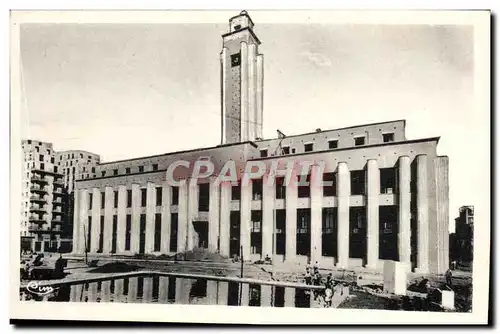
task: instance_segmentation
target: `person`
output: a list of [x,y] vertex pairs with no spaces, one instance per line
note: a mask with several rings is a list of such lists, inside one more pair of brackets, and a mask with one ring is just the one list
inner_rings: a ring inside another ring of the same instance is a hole
[[327,307],[331,307],[332,302],[332,298],[333,292],[331,288],[329,287],[328,286],[325,290],[325,298],[324,296],[325,306]]
[[268,254],[266,254],[265,258],[264,262],[265,260],[265,263],[271,263],[271,259]]
[[452,287],[452,273],[450,269],[447,269],[445,273],[446,286],[447,284],[450,287]]
[[313,267],[314,274],[315,274],[319,273],[318,262],[316,261]]
[[306,267],[305,280],[306,285],[311,285],[311,275],[308,267],[307,269]]
[[326,283],[325,284],[327,288],[331,288],[333,286],[333,282],[332,273],[329,273],[326,279]]

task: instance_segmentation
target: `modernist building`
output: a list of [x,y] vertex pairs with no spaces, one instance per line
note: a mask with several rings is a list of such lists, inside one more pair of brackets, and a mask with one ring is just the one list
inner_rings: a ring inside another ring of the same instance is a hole
[[[407,139],[405,135],[405,121],[401,120],[307,133],[264,140],[262,134],[263,58],[257,49],[260,43],[253,30],[254,25],[247,12],[230,19],[229,32],[223,35],[223,49],[221,53],[222,101],[222,144],[218,146],[97,164],[94,177],[78,180],[75,186],[74,253],[134,254],[138,253],[167,254],[181,253],[196,247],[203,247],[226,256],[242,255],[244,260],[257,260],[269,255],[277,262],[295,263],[318,262],[323,266],[346,268],[360,266],[382,269],[383,261],[389,259],[403,261],[419,272],[443,272],[448,266],[448,157],[436,155],[439,138]],[[291,183],[285,182],[283,177],[277,177],[272,187],[266,182],[268,177],[252,179],[250,185],[217,181],[217,177],[196,179],[190,177],[194,162],[208,159],[215,164],[214,175],[219,174],[227,161],[234,161],[240,172],[248,162],[261,162],[268,166],[314,162],[310,169],[294,169]],[[190,167],[174,175],[181,183],[173,185],[167,180],[167,170],[178,160],[190,161]],[[303,180],[326,180],[328,185],[296,183],[299,178]]]
[[92,166],[99,162],[100,157],[92,153],[79,151],[55,152],[52,144],[33,140],[22,140],[23,159],[22,168],[21,244],[22,249],[46,252],[62,249],[70,250],[71,246],[73,218],[72,213],[73,206],[72,191],[76,177],[88,177],[92,170]]

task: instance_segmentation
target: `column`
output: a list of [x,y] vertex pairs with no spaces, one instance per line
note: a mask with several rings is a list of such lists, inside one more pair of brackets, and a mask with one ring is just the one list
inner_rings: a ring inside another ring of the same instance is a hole
[[404,263],[410,263],[411,259],[411,222],[410,203],[411,199],[410,186],[411,175],[410,158],[407,156],[401,156],[398,163],[399,166],[398,170],[399,174],[398,181],[399,181],[398,188],[399,197],[398,224],[398,230],[399,260]]
[[79,253],[84,253],[88,247],[87,243],[89,239],[90,234],[88,221],[89,213],[88,209],[89,207],[89,195],[87,189],[81,189],[79,197],[80,199],[80,210],[79,217],[80,221],[79,228],[79,244],[78,242],[79,249]]
[[[286,215],[286,230],[285,253],[285,261],[289,263],[293,263],[296,258],[296,240],[297,218],[297,175],[293,174],[290,179],[290,184],[286,184],[286,197],[285,201]],[[286,183],[286,177],[285,180]]]
[[168,288],[169,278],[166,276],[160,276],[159,279],[159,291],[158,302],[164,304],[168,302]]
[[241,56],[240,54],[241,62],[240,66],[241,70],[241,78],[240,82],[241,96],[240,110],[241,114],[241,136],[240,141],[243,142],[249,140],[248,133],[249,118],[248,115],[248,44],[244,40],[241,44]]
[[137,302],[138,282],[138,277],[130,277],[129,280],[129,286],[127,298],[127,303],[133,303]]
[[428,162],[427,155],[419,155],[416,157],[417,161],[417,196],[416,200],[417,204],[417,213],[418,247],[417,268],[419,272],[424,273],[429,272],[429,216],[428,197],[429,193],[428,188],[428,172],[427,174]]
[[273,181],[271,185],[267,178],[263,178],[263,189],[262,212],[262,255],[263,259],[268,254],[272,259],[275,252],[273,252],[273,239],[275,228],[274,205],[275,203],[275,188],[274,176],[269,177],[273,177]]
[[217,305],[218,289],[218,282],[214,280],[208,280],[207,283],[207,294],[206,292],[207,297],[206,304],[209,305]]
[[219,284],[218,293],[218,297],[217,304],[220,305],[227,306],[228,302],[228,298],[229,284],[228,282],[219,281],[218,286]]
[[104,218],[103,245],[103,253],[108,255],[111,251],[112,247],[113,218],[114,194],[113,188],[109,187],[105,187],[105,201]]
[[342,268],[348,268],[349,252],[349,199],[351,190],[350,189],[350,172],[346,162],[339,162],[337,170],[337,184],[338,206],[338,211],[337,209],[338,217],[337,221],[338,227],[338,233],[337,240],[338,254],[337,267]]
[[251,193],[252,187],[251,182],[242,182],[241,187],[240,213],[241,220],[240,237],[240,244],[243,250],[243,257],[246,262],[250,259],[250,252],[251,248],[250,241],[251,217]]
[[144,283],[143,288],[143,292],[142,303],[151,303],[152,299],[153,279],[154,278],[145,276],[143,281]]
[[224,256],[229,256],[230,232],[230,210],[231,188],[231,183],[225,182],[220,185],[220,190],[221,194],[220,199],[220,229],[219,233],[220,237],[220,254]]
[[74,192],[74,204],[73,211],[74,209],[73,220],[73,227],[72,248],[72,252],[73,254],[77,254],[81,253],[80,250],[80,239],[81,231],[80,233],[82,223],[83,223],[80,218],[80,209],[81,205],[80,200],[80,191],[81,190],[77,189]]
[[178,235],[177,246],[177,252],[181,253],[186,251],[187,232],[188,218],[188,191],[187,180],[180,180],[179,191],[178,219],[178,230],[177,237]]
[[272,300],[273,295],[272,293],[272,289],[273,287],[269,285],[261,285],[260,300],[260,305],[263,307],[270,307],[274,304]]
[[285,302],[285,307],[295,307],[295,288],[285,287],[285,292],[284,296]]
[[220,185],[217,177],[213,177],[210,181],[209,214],[209,220],[208,224],[209,232],[208,240],[209,252],[217,252],[219,243],[219,203],[220,199],[219,195],[220,189]]
[[96,302],[97,300],[97,282],[93,282],[95,283],[89,283],[89,288],[87,293],[88,295],[88,302]]
[[[446,156],[439,156],[434,159],[434,170],[436,181],[436,210],[437,214],[436,235],[436,248],[432,242],[430,246],[428,250],[435,249],[435,255],[428,254],[432,259],[430,262],[435,262],[436,264],[435,268],[428,268],[432,272],[444,273],[449,267],[449,158]],[[437,257],[437,261],[433,258]],[[432,230],[430,233],[434,233]]]
[[187,232],[188,237],[187,240],[187,250],[191,250],[198,246],[195,242],[195,233],[194,229],[193,222],[198,215],[198,195],[199,191],[197,179],[190,179],[188,182],[188,209]]
[[101,192],[99,188],[92,188],[92,220],[91,232],[90,253],[96,253],[99,249],[100,222],[101,218]]
[[263,79],[264,75],[263,64],[263,55],[259,54],[257,57],[257,77],[256,100],[257,98],[256,107],[256,137],[261,138],[263,137],[262,131],[263,115]]
[[124,298],[123,291],[124,293],[124,280],[122,279],[118,279],[116,280],[115,281],[115,290],[113,296],[113,300],[122,302]]
[[222,109],[222,139],[223,143],[221,144],[226,144],[226,135],[227,131],[226,116],[227,116],[226,103],[225,99],[227,98],[226,94],[226,90],[227,70],[227,58],[228,60],[227,52],[228,52],[227,48],[223,48],[220,55],[221,67],[221,87],[222,101],[221,105]]
[[311,242],[310,246],[311,262],[314,263],[317,261],[320,264],[322,255],[322,199],[323,195],[322,180],[322,168],[318,165],[312,165],[311,170],[310,192],[311,200]]
[[375,159],[370,159],[367,163],[367,238],[367,267],[376,269],[379,258],[379,205],[380,183],[380,171],[378,165],[378,161]]
[[248,45],[248,109],[249,120],[248,125],[248,140],[255,140],[255,128],[257,127],[256,120],[256,85],[257,81],[256,64],[256,49],[257,45],[252,43]]
[[131,232],[130,251],[133,253],[139,253],[140,233],[140,216],[141,212],[140,208],[141,204],[141,192],[139,184],[132,184],[132,197],[131,220]]
[[162,209],[161,242],[160,251],[161,249],[162,254],[166,254],[170,253],[170,248],[171,214],[170,208],[171,198],[171,188],[166,180],[162,184]]
[[240,285],[241,291],[241,296],[240,298],[241,302],[240,306],[248,306],[249,304],[249,292],[250,292],[249,288],[249,284],[245,283],[244,283]]
[[156,206],[156,193],[155,184],[148,181],[146,191],[146,218],[145,253],[152,253],[154,250],[155,220]]
[[111,281],[107,280],[109,281],[103,281],[102,283],[101,298],[101,302],[109,302],[110,300],[110,291]]
[[125,252],[125,244],[126,222],[126,201],[127,191],[126,186],[120,185],[118,188],[118,198],[117,221],[117,253],[121,253]]

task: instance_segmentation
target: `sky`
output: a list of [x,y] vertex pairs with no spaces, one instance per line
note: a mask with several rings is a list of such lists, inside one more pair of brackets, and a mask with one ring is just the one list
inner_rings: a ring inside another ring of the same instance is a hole
[[[22,24],[20,31],[23,109],[21,117],[22,137],[54,143],[55,150],[81,149],[100,154],[103,162],[195,148],[214,146],[220,143],[220,67],[221,35],[228,30],[228,18],[217,24]],[[473,166],[484,158],[474,147],[484,144],[472,134],[486,130],[474,111],[474,38],[472,26],[434,25],[305,24],[259,23],[258,15],[251,15],[255,25],[254,31],[262,42],[259,50],[264,56],[264,138],[276,137],[276,128],[289,135],[313,131],[317,128],[330,129],[375,122],[406,119],[406,138],[413,139],[441,136],[437,154],[450,156],[450,231],[454,228],[454,220],[461,205],[474,205],[476,192],[484,171]]]

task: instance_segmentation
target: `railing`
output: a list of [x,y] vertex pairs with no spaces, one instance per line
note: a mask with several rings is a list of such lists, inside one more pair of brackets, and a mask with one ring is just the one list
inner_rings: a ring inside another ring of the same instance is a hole
[[31,196],[30,199],[32,201],[37,201],[46,202],[48,201],[44,198],[39,196]]
[[45,212],[47,211],[47,207],[45,206],[42,207],[33,205],[31,206],[30,207],[30,211],[41,211]]
[[31,191],[42,192],[48,192],[48,188],[46,187],[41,187],[33,185],[30,188]]
[[36,181],[46,183],[49,181],[44,177],[42,177],[34,175],[34,176],[31,177],[31,181]]

